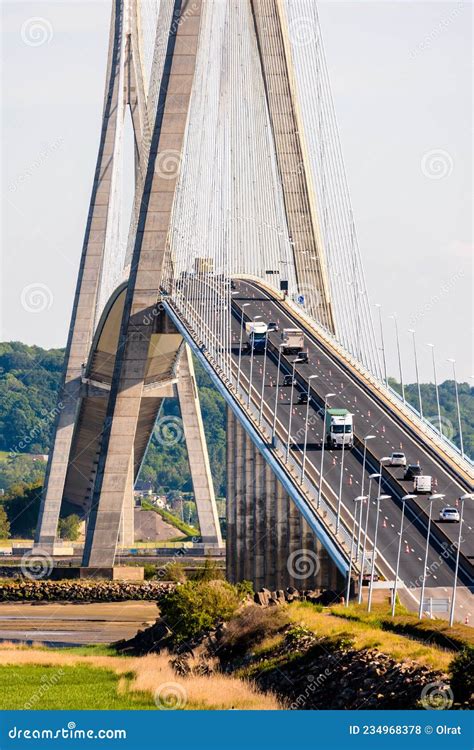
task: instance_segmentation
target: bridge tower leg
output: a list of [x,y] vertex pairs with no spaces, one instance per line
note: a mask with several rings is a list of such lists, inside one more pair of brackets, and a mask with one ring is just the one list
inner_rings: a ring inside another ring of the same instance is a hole
[[189,4],[176,0],[167,35],[165,60],[159,98],[153,122],[150,151],[139,202],[140,208],[136,235],[107,412],[92,501],[82,565],[94,567],[110,567],[114,562],[122,507],[128,472],[128,459],[134,442],[143,392],[147,361],[154,321],[157,314],[157,292],[160,288],[175,189],[179,171],[178,157],[174,174],[162,174],[159,167],[160,161],[171,149],[179,156],[182,150],[193,82],[201,14],[201,0]]
[[189,464],[202,539],[204,543],[222,546],[222,540],[207,448],[191,351],[188,345],[184,344],[182,348],[178,369],[178,376],[177,389]]
[[[114,187],[114,177],[117,166],[126,104],[130,106],[137,144],[141,144],[147,132],[145,96],[138,61],[137,32],[136,23],[130,22],[129,7],[137,0],[113,0],[101,135],[95,173],[66,350],[63,376],[59,391],[58,409],[52,446],[49,457],[35,540],[35,545],[53,552],[59,516],[70,460],[71,448],[80,413],[83,393],[82,372],[88,358],[101,310],[102,278],[106,266],[108,245],[111,241],[110,228],[116,218]],[[137,161],[141,157],[137,148]]]
[[251,581],[257,590],[263,586],[272,590],[293,586],[300,589],[321,589],[344,590],[344,582],[335,565],[271,470],[232,411],[228,408],[227,417],[227,523],[226,562],[227,576],[230,581],[236,582],[246,579]]

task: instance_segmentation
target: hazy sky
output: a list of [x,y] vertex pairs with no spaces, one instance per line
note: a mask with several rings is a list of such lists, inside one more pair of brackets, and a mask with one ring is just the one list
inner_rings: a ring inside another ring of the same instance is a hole
[[[471,5],[466,2],[331,2],[318,3],[351,195],[371,301],[382,303],[390,373],[397,375],[392,315],[397,312],[407,381],[415,379],[409,328],[416,328],[422,380],[429,380],[432,373],[428,342],[435,343],[440,381],[452,374],[446,357],[456,357],[458,378],[468,380],[474,373],[472,359],[472,73]],[[3,201],[2,244],[3,251],[1,340],[18,340],[47,347],[65,345],[98,145],[111,1],[39,2],[7,2],[3,1],[2,170]],[[33,20],[39,18],[45,41],[38,45]]]

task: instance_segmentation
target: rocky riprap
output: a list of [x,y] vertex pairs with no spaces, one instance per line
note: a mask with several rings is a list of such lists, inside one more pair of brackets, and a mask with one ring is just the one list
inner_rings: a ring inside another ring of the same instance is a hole
[[260,589],[254,596],[254,602],[260,606],[265,607],[288,603],[295,601],[305,601],[326,606],[339,603],[341,600],[341,595],[335,591],[329,590],[318,591],[314,590],[299,590],[293,587],[289,587],[284,590],[281,589],[272,591],[266,588]]
[[116,602],[134,600],[157,601],[164,593],[172,588],[175,584],[156,581],[143,581],[137,582],[96,580],[65,580],[61,581],[20,579],[12,581],[0,581],[0,602],[12,601],[43,602],[63,601],[70,602]]
[[351,645],[350,634],[331,638],[319,637],[311,631],[298,627],[289,629],[281,646],[265,657],[254,659],[249,664],[252,676],[260,689],[272,691],[288,700],[290,708],[295,710],[328,709],[419,709],[423,687],[435,683],[447,684],[448,676],[410,661],[400,662],[375,649],[356,650]]

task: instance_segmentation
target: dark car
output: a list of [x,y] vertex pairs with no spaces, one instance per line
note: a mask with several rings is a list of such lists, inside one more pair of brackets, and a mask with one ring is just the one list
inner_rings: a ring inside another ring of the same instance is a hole
[[278,332],[279,328],[278,324],[275,322],[269,322],[267,328],[268,332],[275,331],[273,332]]
[[296,385],[296,379],[293,378],[291,374],[286,374],[288,375],[284,375],[283,384],[283,386],[287,386]]
[[298,355],[298,359],[303,363],[308,363],[308,352],[306,351],[300,351]]
[[306,392],[301,392],[299,395],[298,400],[298,404],[307,404],[308,402],[308,393]]
[[409,464],[406,468],[404,475],[404,480],[409,480],[413,479],[417,476],[421,476],[422,475],[422,471],[421,467],[417,464]]

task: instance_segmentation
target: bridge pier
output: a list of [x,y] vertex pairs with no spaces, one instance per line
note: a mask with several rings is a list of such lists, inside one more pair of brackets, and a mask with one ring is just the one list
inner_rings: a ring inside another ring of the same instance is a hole
[[227,576],[230,581],[250,580],[256,589],[266,587],[273,590],[293,586],[299,589],[328,589],[344,591],[344,583],[336,566],[303,517],[237,419],[229,408],[227,420],[227,549],[226,556]]

